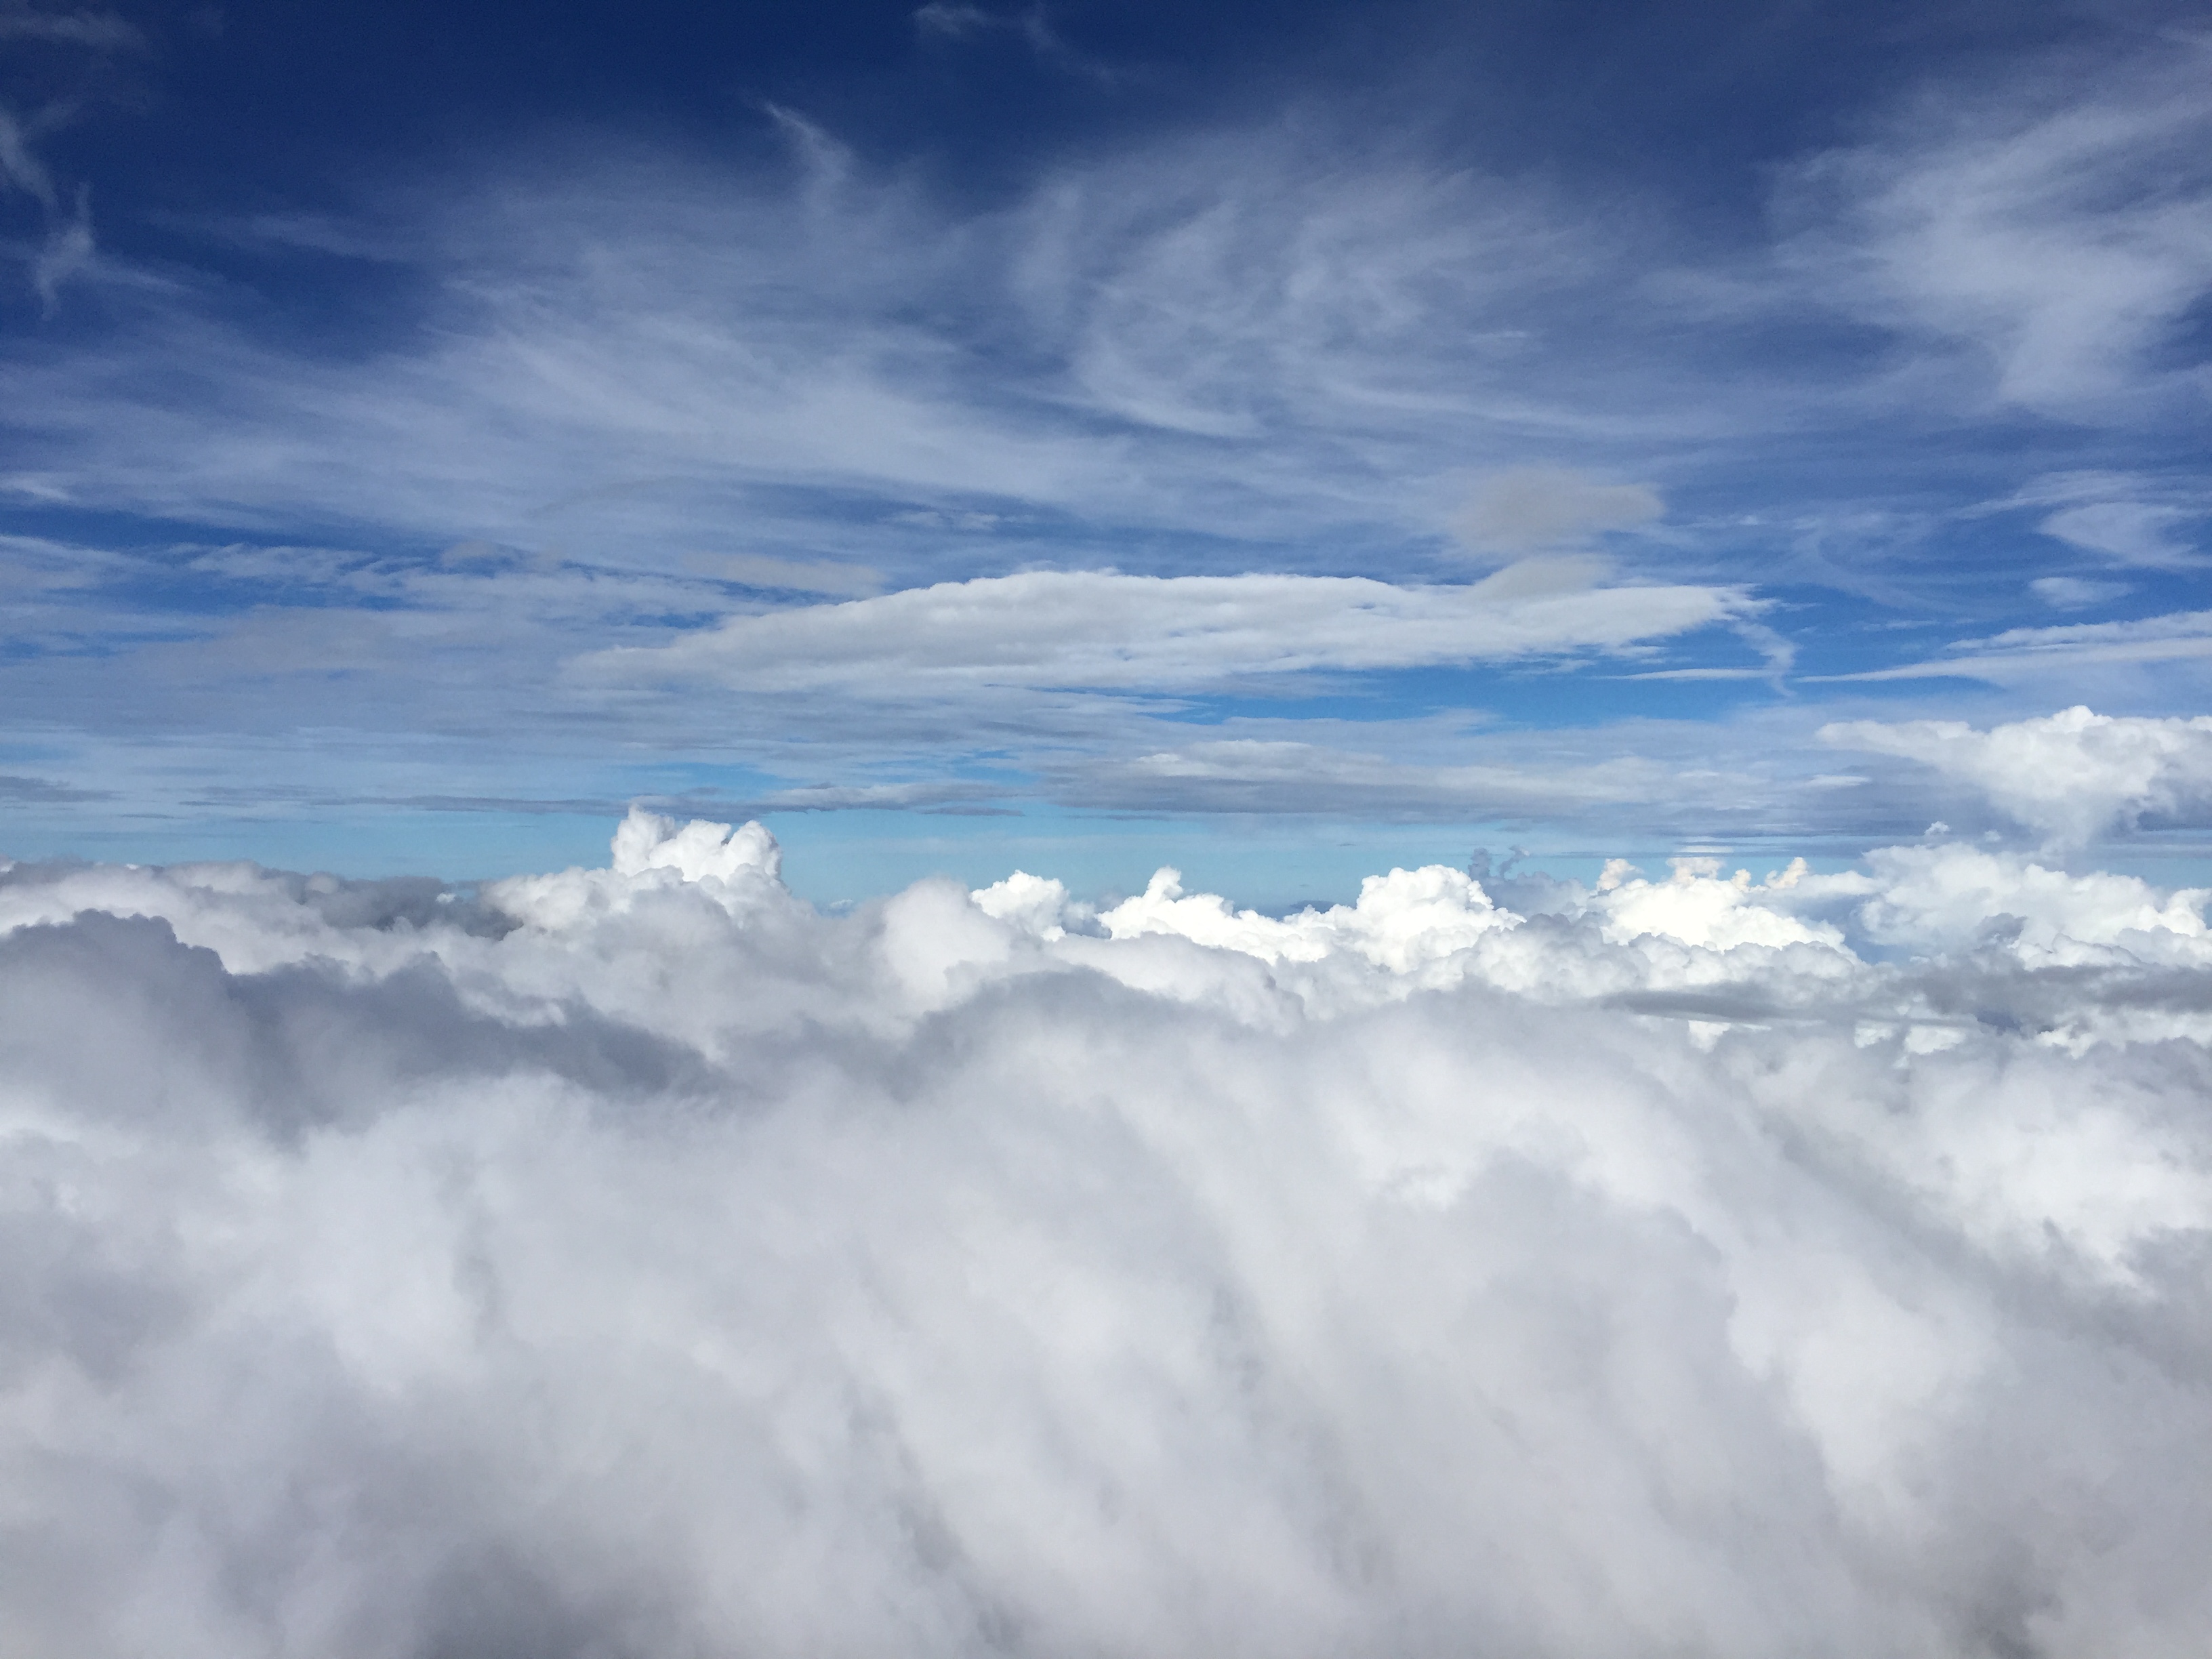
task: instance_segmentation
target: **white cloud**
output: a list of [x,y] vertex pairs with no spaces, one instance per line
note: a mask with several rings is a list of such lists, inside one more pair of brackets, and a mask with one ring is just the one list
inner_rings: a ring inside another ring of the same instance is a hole
[[[203,223],[210,240],[303,246],[414,274],[428,309],[396,349],[313,360],[222,313],[216,290],[101,268],[117,316],[100,342],[55,361],[10,364],[0,403],[18,434],[19,471],[80,500],[227,526],[347,523],[392,536],[547,546],[599,562],[655,563],[673,550],[813,562],[830,549],[906,584],[974,567],[947,538],[987,515],[1033,557],[1066,561],[1066,539],[1159,531],[1297,552],[1309,568],[1389,548],[1426,561],[1469,473],[1529,465],[1578,498],[1546,510],[1589,530],[1642,520],[1651,486],[1600,477],[1664,447],[1771,428],[1770,393],[1802,404],[1799,389],[1701,370],[1654,319],[1627,285],[1650,262],[1648,224],[1360,136],[1269,126],[1197,131],[1043,168],[1015,199],[988,211],[932,198],[914,173],[876,173],[799,114],[775,112],[796,164],[745,172],[588,136],[563,155],[500,157],[366,197],[344,216]],[[1215,550],[1214,568],[1250,563],[1249,554]]]
[[[969,894],[939,881],[836,918],[790,899],[764,834],[632,815],[610,869],[521,878],[474,899],[427,884],[349,884],[233,866],[0,868],[0,1474],[27,1522],[0,1534],[0,1647],[38,1653],[820,1652],[1449,1650],[1504,1640],[1531,1651],[1632,1655],[1662,1639],[1709,1655],[2185,1651],[2212,1614],[2212,1409],[2203,1395],[2203,1249],[2212,1237],[2212,1140],[2199,1109],[2211,953],[2194,896],[1957,848],[1892,849],[1847,875],[1627,877],[1552,915],[1515,916],[1455,870],[1393,871],[1347,905],[1279,920],[1176,890],[1173,877],[1095,920],[1039,877]],[[1836,936],[1863,915],[1922,959],[1869,963]],[[1992,905],[2030,921],[1991,935]]]
[[2080,609],[2112,602],[2132,591],[2127,585],[2116,582],[2063,576],[2051,576],[2033,579],[2028,585],[2039,599],[2057,609]]
[[1357,903],[1278,919],[1233,908],[1218,894],[1186,895],[1177,870],[1158,871],[1145,891],[1097,915],[1097,925],[1115,940],[1168,935],[1269,961],[1316,963],[1337,956],[1354,956],[1401,976],[1443,965],[1491,929],[1516,926],[1520,919],[1498,909],[1469,876],[1456,870],[1433,866],[1366,878]]
[[[29,261],[31,283],[48,313],[54,309],[61,285],[91,262],[95,250],[91,225],[88,189],[80,186],[67,203],[48,166],[33,147],[42,123],[24,123],[5,106],[0,105],[0,196],[10,191],[27,195],[40,204],[46,223],[44,236]],[[7,15],[0,12],[0,39],[5,39]]]
[[57,206],[58,198],[50,171],[31,145],[32,136],[19,119],[4,106],[0,106],[0,183],[30,196],[51,210]]
[[1987,638],[1960,641],[1948,647],[1952,656],[1880,670],[1818,678],[1873,681],[1948,677],[1980,678],[2001,684],[2078,673],[2084,669],[2190,660],[2212,656],[2212,611],[2160,615],[2112,623],[2015,629]]
[[2204,562],[2194,548],[2175,537],[2174,529],[2192,516],[2176,507],[2148,503],[2106,501],[2068,507],[2045,519],[2039,526],[2045,533],[2124,565],[2154,568],[2188,568]]
[[2050,716],[1997,726],[1984,732],[1960,721],[1836,722],[1820,728],[1820,739],[1835,746],[1916,760],[1975,786],[2007,814],[2062,842],[2081,844],[2116,824],[2130,824],[2147,814],[2180,815],[2212,804],[2212,718],[2105,717],[2077,706]]
[[79,189],[71,213],[52,223],[33,263],[31,281],[48,313],[58,305],[61,286],[90,264],[97,251],[91,225],[88,191]]
[[1592,905],[1603,916],[1606,936],[1618,943],[1654,934],[1698,947],[1726,950],[1747,944],[1778,947],[1802,945],[1841,947],[1844,933],[1832,926],[1807,922],[1765,902],[1802,884],[1808,870],[1801,859],[1755,888],[1747,870],[1721,879],[1721,860],[1709,856],[1686,856],[1671,860],[1672,875],[1666,882],[1652,883],[1624,860],[1611,860],[1601,877]]
[[915,589],[866,599],[737,617],[660,647],[629,647],[583,659],[582,672],[621,681],[699,681],[757,690],[835,690],[858,697],[895,697],[981,688],[1188,689],[1238,677],[1495,661],[1633,647],[1747,613],[1752,601],[1736,589],[1690,586],[1619,587],[1522,596],[1489,586],[1405,587],[1365,579],[1271,574],[1152,577],[1104,572],[1033,572]]
[[93,9],[48,10],[25,4],[0,5],[0,40],[27,40],[82,46],[97,51],[144,50],[148,44],[143,32],[114,14]]
[[2057,61],[1988,88],[1932,88],[1875,141],[1805,163],[1787,195],[1795,211],[1820,217],[1796,246],[1806,271],[1837,302],[1871,321],[1960,353],[1972,384],[2001,400],[2072,418],[2122,419],[2148,399],[2201,398],[2201,364],[2162,362],[2163,349],[2212,287],[2212,123],[2200,91],[2209,48],[2202,39],[2170,38],[2154,58],[2087,69],[2079,59]]

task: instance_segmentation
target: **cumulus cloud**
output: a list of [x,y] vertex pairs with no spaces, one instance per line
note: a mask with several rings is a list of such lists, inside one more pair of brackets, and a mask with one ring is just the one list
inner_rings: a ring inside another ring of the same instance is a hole
[[1212,684],[1229,678],[1491,661],[1632,647],[1747,613],[1753,603],[1737,589],[1685,586],[1526,592],[1508,584],[1409,587],[1366,579],[1273,574],[1159,577],[1084,572],[1038,572],[944,584],[866,599],[736,617],[659,647],[627,647],[584,659],[583,672],[620,680],[697,680],[760,690],[835,689],[864,698],[970,688],[1041,687],[1177,689]]
[[1984,732],[1957,720],[1833,722],[1820,728],[1820,739],[1835,746],[1915,760],[1971,784],[2014,819],[2063,842],[2079,845],[2117,824],[2131,823],[2147,815],[2176,816],[2212,805],[2212,718],[2102,717],[2079,705],[2050,716],[2000,725]]
[[1103,913],[1026,874],[973,893],[939,881],[830,917],[786,893],[765,832],[631,815],[611,865],[456,890],[289,876],[247,866],[0,867],[1,1464],[9,1497],[0,1646],[36,1653],[473,1653],[1449,1651],[1493,1644],[1555,1654],[2183,1654],[2211,1618],[2212,1420],[2203,1265],[2212,1235],[2204,898],[1963,848],[1891,848],[1842,873],[1627,871],[1521,915],[1450,868],[1376,876],[1352,904],[1271,918],[1159,878]]

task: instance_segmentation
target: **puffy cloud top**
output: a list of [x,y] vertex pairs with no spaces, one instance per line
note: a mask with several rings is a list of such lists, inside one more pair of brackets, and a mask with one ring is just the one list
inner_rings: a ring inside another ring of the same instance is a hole
[[2191,1652],[2212,1613],[2212,1401],[2203,1261],[2212,1244],[2212,950],[2197,894],[1937,843],[1878,851],[1851,872],[1748,873],[1687,858],[1659,880],[1623,866],[1518,912],[1458,870],[1391,871],[1349,904],[1274,918],[1183,890],[1173,871],[1103,913],[1024,873],[972,893],[939,881],[834,917],[789,896],[766,831],[631,814],[608,869],[511,878],[474,893],[257,870],[15,865],[0,873],[0,1469],[9,1498],[0,1648],[31,1653],[466,1654],[1447,1652],[2108,1656]]

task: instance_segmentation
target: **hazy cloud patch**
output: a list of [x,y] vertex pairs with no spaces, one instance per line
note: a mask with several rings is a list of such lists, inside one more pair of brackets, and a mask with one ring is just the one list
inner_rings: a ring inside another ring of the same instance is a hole
[[1565,467],[1522,467],[1494,473],[1478,484],[1453,522],[1454,533],[1472,550],[1481,555],[1512,556],[1583,546],[1600,532],[1634,527],[1658,519],[1665,507],[1656,491],[1644,484],[1609,483]]

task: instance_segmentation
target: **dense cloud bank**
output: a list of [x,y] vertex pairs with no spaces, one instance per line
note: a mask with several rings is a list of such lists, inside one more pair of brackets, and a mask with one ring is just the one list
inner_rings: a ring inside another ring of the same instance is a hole
[[7,867],[0,886],[0,1651],[83,1656],[1129,1655],[2191,1656],[2212,1625],[2212,949],[2204,898],[1960,844],[1884,848],[1847,875],[1611,869],[1595,890],[1433,868],[1370,879],[1356,906],[1272,919],[1181,890],[1173,872],[1103,915],[1026,875],[975,893],[931,882],[842,918],[791,898],[767,834],[635,815],[606,869],[516,878],[471,894],[224,867]]

